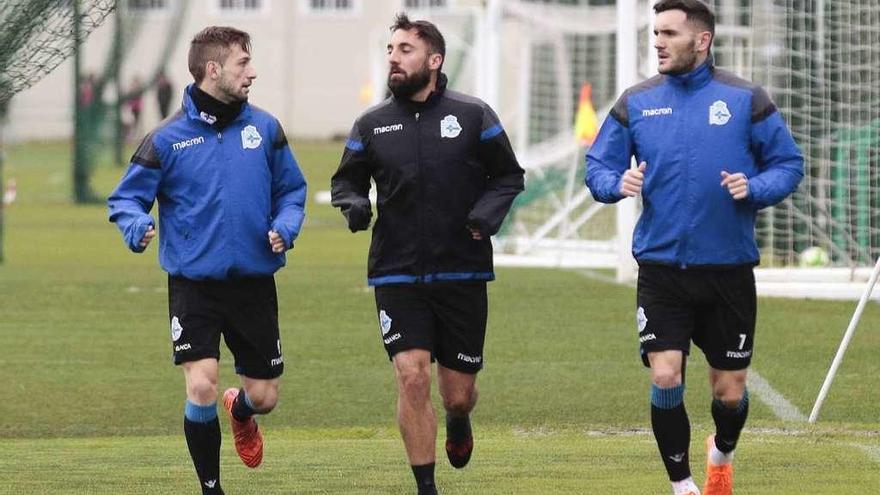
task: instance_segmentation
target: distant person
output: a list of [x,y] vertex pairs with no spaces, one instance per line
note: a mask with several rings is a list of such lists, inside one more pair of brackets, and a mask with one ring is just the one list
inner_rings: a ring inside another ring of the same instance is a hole
[[170,81],[167,77],[164,71],[159,73],[156,83],[156,95],[159,113],[162,120],[164,120],[169,114],[173,91],[173,87]]
[[[636,317],[642,361],[651,369],[651,423],[659,450],[675,495],[700,495],[689,467],[690,426],[684,403],[685,367],[691,341],[702,350],[708,362],[715,433],[707,438],[707,476],[702,495],[728,495],[732,493],[734,451],[750,407],[745,381],[753,350],[756,314],[756,293],[753,268],[760,260],[754,234],[757,210],[780,202],[796,189],[803,176],[803,158],[779,112],[763,88],[714,67],[710,52],[715,30],[715,15],[700,0],[662,0],[654,5],[656,42],[660,74],[626,90],[614,106],[587,155],[587,184],[597,201],[611,203],[641,194],[643,209],[633,236],[633,254],[639,265]],[[638,168],[629,168],[633,155],[639,163]]]
[[368,229],[372,213],[368,192],[371,178],[376,181],[378,218],[373,230],[368,267],[368,284],[374,286],[378,320],[385,349],[393,363],[398,385],[398,422],[419,494],[437,494],[434,481],[436,420],[430,397],[431,363],[436,360],[439,390],[446,412],[446,454],[453,467],[462,469],[470,459],[474,441],[469,415],[477,402],[476,375],[484,365],[483,350],[488,308],[486,282],[494,279],[491,238],[498,230],[516,195],[523,190],[523,170],[519,165],[502,126],[493,110],[479,99],[446,89],[447,79],[441,70],[445,55],[445,40],[435,25],[426,21],[412,21],[404,14],[398,14],[387,49],[389,66],[388,84],[393,96],[357,118],[332,183],[332,204],[341,209],[352,232]]
[[127,108],[130,116],[130,123],[128,135],[130,140],[139,139],[141,135],[141,118],[143,107],[143,87],[140,78],[135,75],[128,89],[128,97],[125,102]]
[[7,182],[6,188],[5,188],[2,199],[3,205],[10,205],[16,201],[17,195],[17,184],[15,178],[10,178]]
[[279,328],[276,290],[273,274],[286,263],[284,251],[291,249],[303,223],[306,184],[278,121],[269,113],[248,104],[248,94],[256,76],[250,57],[250,35],[231,27],[208,27],[196,35],[189,48],[189,69],[196,81],[185,89],[182,108],[145,137],[131,160],[129,169],[109,199],[109,221],[116,222],[130,250],[142,253],[156,235],[155,221],[149,214],[155,200],[159,200],[160,264],[168,272],[169,316],[173,362],[183,368],[186,385],[184,433],[203,494],[223,494],[220,483],[220,431],[216,408],[221,334],[234,358],[235,372],[240,376],[241,388],[229,388],[223,393],[224,407],[229,417],[237,453],[246,466],[256,468],[263,459],[263,439],[253,415],[269,413],[277,403],[279,378],[284,368]]
[[96,96],[96,80],[95,75],[90,73],[80,79],[79,92],[79,103],[82,108],[87,108],[95,102]]

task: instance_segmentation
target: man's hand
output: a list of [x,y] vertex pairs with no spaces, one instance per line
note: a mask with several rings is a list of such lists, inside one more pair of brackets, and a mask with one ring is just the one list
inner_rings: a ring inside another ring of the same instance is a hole
[[481,231],[479,229],[472,227],[468,227],[468,229],[470,233],[473,240],[481,240],[483,239]]
[[153,225],[149,225],[147,230],[142,238],[139,243],[139,248],[145,249],[156,235],[155,229]]
[[744,199],[749,196],[748,179],[743,173],[737,173],[731,174],[726,171],[721,171],[721,186],[727,188],[733,199],[738,200]]
[[287,248],[283,239],[279,233],[273,229],[268,232],[268,238],[269,244],[271,248],[274,253],[283,253]]
[[368,199],[352,205],[345,213],[348,221],[349,230],[353,233],[359,231],[368,229],[369,227],[372,215],[372,210]]
[[638,168],[630,168],[623,174],[619,193],[626,197],[633,197],[638,196],[641,192],[644,179],[644,175],[646,167],[646,162],[639,163]]

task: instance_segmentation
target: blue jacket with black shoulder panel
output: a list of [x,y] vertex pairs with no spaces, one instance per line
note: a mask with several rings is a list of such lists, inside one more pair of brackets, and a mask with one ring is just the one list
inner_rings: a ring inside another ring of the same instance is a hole
[[271,275],[286,263],[285,255],[273,253],[268,241],[268,231],[276,230],[289,248],[298,235],[304,219],[306,183],[289,146],[280,122],[267,112],[245,102],[234,121],[219,131],[201,116],[192,99],[190,86],[185,89],[182,108],[144,138],[131,160],[128,170],[108,200],[110,221],[116,223],[128,247],[136,253],[144,250],[138,245],[149,227],[155,223],[149,212],[157,198],[159,205],[159,256],[161,267],[171,275],[197,280]]
[[[764,89],[716,67],[710,59],[692,71],[679,75],[658,75],[630,88],[618,99],[586,156],[586,183],[596,201],[611,203],[621,200],[620,188],[622,176],[635,156],[637,163],[647,162],[642,192],[642,211],[633,235],[633,255],[640,264],[649,263],[687,267],[758,264],[759,253],[755,238],[755,223],[758,210],[778,203],[794,191],[803,177],[803,158],[780,114]],[[744,173],[748,179],[748,196],[742,200],[734,200],[728,190],[720,185],[722,171]]]

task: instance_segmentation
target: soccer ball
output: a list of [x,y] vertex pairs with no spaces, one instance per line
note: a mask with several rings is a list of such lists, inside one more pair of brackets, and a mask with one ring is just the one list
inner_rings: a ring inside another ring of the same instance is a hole
[[802,251],[799,256],[799,263],[801,267],[826,267],[830,262],[830,258],[827,252],[822,247],[813,246]]

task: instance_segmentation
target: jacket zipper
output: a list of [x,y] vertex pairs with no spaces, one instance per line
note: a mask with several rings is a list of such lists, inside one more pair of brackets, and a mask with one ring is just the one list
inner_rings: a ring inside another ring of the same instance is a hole
[[419,274],[415,282],[426,282],[426,263],[425,240],[425,207],[426,201],[424,201],[425,196],[425,187],[421,159],[420,112],[416,112],[414,116],[416,123],[416,159],[417,177],[419,192],[419,196],[423,201],[417,201],[420,206],[418,214],[418,270]]
[[[228,259],[233,260],[233,263],[230,268],[235,268],[234,257],[229,255],[228,251],[231,243],[224,243],[224,251],[227,251],[226,255]],[[232,224],[227,222],[227,209],[223,207],[221,214],[223,218],[223,221],[227,226]],[[222,147],[223,141],[223,134],[222,130],[217,132],[217,141]],[[225,185],[223,182],[223,177],[227,174],[220,174],[221,194],[225,194]],[[218,159],[222,166],[226,167],[226,160]],[[223,157],[226,157],[221,147],[220,151]],[[236,235],[233,235],[229,238],[234,239]],[[227,201],[222,201],[225,206]]]
[[[683,155],[685,169],[683,178],[684,190],[683,196],[685,203],[683,210],[685,213],[683,224],[682,241],[680,247],[679,266],[682,270],[688,268],[688,247],[691,228],[692,215],[695,205],[690,196],[691,192],[690,182],[692,175],[691,148],[685,147]],[[683,121],[678,121],[675,126],[679,132],[682,132],[686,127]],[[677,104],[682,100],[687,100],[687,95],[677,95],[675,102]],[[686,88],[680,91],[687,92]]]

